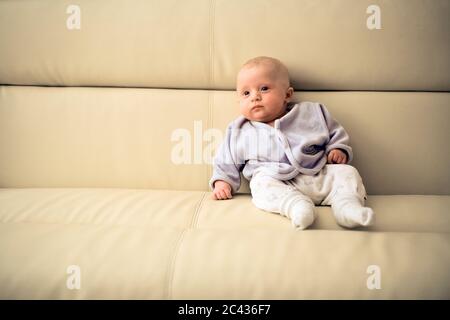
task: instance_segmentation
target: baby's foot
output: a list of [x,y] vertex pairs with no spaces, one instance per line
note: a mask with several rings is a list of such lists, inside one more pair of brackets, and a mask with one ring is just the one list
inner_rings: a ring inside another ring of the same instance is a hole
[[374,213],[372,209],[368,207],[363,207],[360,217],[360,221],[359,223],[363,226],[370,226],[374,224],[375,217]]
[[308,227],[314,222],[314,207],[309,203],[305,201],[299,201],[293,205],[290,212],[289,216],[291,219],[292,225],[296,228],[300,230],[306,229]]
[[332,206],[334,211],[337,222],[342,226],[352,228],[359,226],[365,226],[365,227],[373,225],[375,217],[375,215],[372,209],[368,207],[364,207],[356,201],[349,202],[342,204],[334,205]]

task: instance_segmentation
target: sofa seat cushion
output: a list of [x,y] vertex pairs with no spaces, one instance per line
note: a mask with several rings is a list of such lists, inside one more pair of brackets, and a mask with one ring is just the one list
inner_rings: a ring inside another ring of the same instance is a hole
[[93,188],[67,189],[52,188],[44,189],[22,189],[0,189],[0,221],[10,223],[48,223],[93,225],[134,227],[138,226],[145,227],[184,228],[191,226],[194,212],[198,209],[204,195],[203,192],[164,190],[125,189],[97,189]]
[[[352,230],[361,230],[387,232],[450,232],[450,196],[389,195],[387,196],[369,196],[366,205],[372,208],[376,214],[375,225],[366,228],[362,227]],[[256,208],[251,201],[250,195],[238,194],[232,200],[220,201],[214,201],[208,197],[204,199],[198,221],[198,226],[205,227],[236,228],[243,227],[290,228],[290,223],[286,218],[274,213],[265,212]],[[349,230],[338,225],[335,220],[330,206],[316,206],[317,217],[310,229],[329,230]]]
[[[22,188],[16,189],[0,188],[0,221],[4,223],[41,223],[86,224],[110,226],[180,228],[246,228],[261,227],[275,229],[287,229],[291,227],[288,219],[277,214],[262,211],[252,204],[250,194],[236,194],[232,200],[220,201],[211,200],[211,192],[163,190],[129,189],[66,189],[52,188],[46,189]],[[372,207],[377,214],[375,226],[358,229],[363,230],[389,232],[450,232],[450,216],[447,211],[450,206],[450,196],[391,195],[387,196],[369,196],[366,205]],[[316,206],[317,218],[310,229],[331,230],[348,230],[336,224],[330,206]]]
[[[377,213],[377,224],[370,230],[347,230],[335,224],[330,207],[319,207],[317,220],[312,228],[304,231],[295,231],[286,218],[256,209],[251,202],[250,196],[241,194],[229,201],[213,201],[209,192],[153,190],[107,189],[0,189],[0,298],[44,299],[48,298],[185,299],[193,298],[286,299],[313,298],[435,298],[450,297],[450,230],[448,214],[449,196],[369,196],[369,203]],[[382,290],[369,290],[366,285],[367,269],[371,265],[379,266],[382,272]],[[81,273],[81,290],[70,290],[66,285],[69,275],[66,268],[73,265],[79,266]]]

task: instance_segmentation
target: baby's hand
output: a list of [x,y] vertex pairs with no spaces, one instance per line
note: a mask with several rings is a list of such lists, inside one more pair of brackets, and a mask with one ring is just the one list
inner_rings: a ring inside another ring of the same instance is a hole
[[223,200],[230,199],[232,198],[231,189],[231,185],[226,182],[221,180],[217,180],[214,184],[213,196],[211,197],[215,200]]
[[338,164],[346,164],[347,160],[347,156],[346,153],[338,149],[334,149],[330,151],[327,158],[327,163]]

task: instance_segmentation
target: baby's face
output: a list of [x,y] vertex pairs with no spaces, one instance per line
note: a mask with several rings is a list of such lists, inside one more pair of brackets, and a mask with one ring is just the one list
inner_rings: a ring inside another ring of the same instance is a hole
[[239,98],[240,110],[242,115],[249,120],[268,123],[284,115],[286,111],[286,106],[292,95],[293,89],[289,87],[288,82],[281,79],[268,67],[260,66],[254,66],[242,69],[238,74],[237,83],[237,91]]

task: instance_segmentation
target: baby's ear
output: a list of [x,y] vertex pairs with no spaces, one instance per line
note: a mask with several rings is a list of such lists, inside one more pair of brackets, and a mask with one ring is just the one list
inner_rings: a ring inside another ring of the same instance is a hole
[[291,99],[292,99],[294,91],[295,90],[291,87],[289,87],[286,92],[286,96],[285,98],[288,103]]

